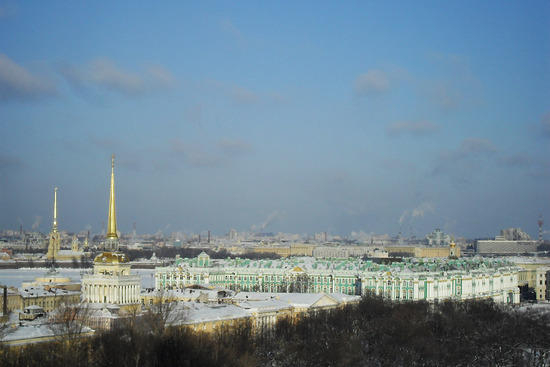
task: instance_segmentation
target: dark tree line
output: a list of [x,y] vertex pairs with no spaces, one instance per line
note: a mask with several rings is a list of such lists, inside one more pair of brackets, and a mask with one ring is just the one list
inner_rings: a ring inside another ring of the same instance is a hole
[[487,301],[447,302],[432,304],[421,302],[392,303],[376,296],[365,296],[359,304],[339,309],[311,313],[297,321],[289,319],[280,320],[274,329],[254,334],[250,322],[243,322],[239,326],[210,333],[194,332],[190,329],[169,327],[161,328],[155,327],[159,320],[143,318],[121,324],[117,329],[90,337],[58,341],[15,348],[0,347],[0,364],[6,366],[199,366],[548,366],[550,362],[550,325],[548,315],[516,310]]
[[364,297],[359,306],[350,306],[342,310],[330,311],[312,314],[297,323],[280,322],[276,330],[275,342],[258,348],[257,353],[265,364],[280,366],[499,366],[550,366],[550,315],[518,311],[489,301],[443,302],[435,305],[421,302],[392,303],[375,296]]

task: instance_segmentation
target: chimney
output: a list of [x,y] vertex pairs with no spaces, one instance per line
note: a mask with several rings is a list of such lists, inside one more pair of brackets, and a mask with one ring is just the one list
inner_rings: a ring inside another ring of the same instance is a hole
[[7,286],[4,286],[3,293],[3,315],[6,316],[7,316],[8,312],[8,303],[7,290]]
[[208,231],[208,240],[207,241],[209,245],[210,243],[211,237],[211,233],[209,229]]

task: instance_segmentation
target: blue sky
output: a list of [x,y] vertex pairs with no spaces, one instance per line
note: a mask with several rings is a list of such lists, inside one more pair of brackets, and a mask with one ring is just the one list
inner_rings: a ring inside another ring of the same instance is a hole
[[422,2],[349,2],[345,4],[317,2],[201,2],[193,5],[180,2],[93,2],[0,2],[0,228],[50,228],[53,186],[59,186],[59,227],[72,231],[101,229],[107,213],[110,154],[116,153],[117,197],[119,228],[126,233],[136,221],[138,232],[211,230],[221,235],[230,229],[345,234],[356,231],[423,235],[437,227],[461,237],[494,236],[502,227],[521,227],[535,237],[539,213],[550,223],[550,4],[546,2]]

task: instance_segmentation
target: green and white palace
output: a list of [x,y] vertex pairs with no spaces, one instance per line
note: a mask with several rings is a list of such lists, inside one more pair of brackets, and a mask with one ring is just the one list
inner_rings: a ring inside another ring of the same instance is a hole
[[155,277],[155,288],[160,289],[177,289],[199,284],[220,287],[240,291],[251,291],[262,292],[339,293],[359,295],[371,292],[395,300],[425,300],[431,302],[439,300],[492,299],[497,302],[510,303],[519,303],[518,273],[520,268],[503,259],[474,258],[466,259],[422,259],[412,258],[386,265],[376,263],[355,258],[337,259],[318,259],[310,257],[294,257],[278,260],[256,260],[233,258],[213,260],[204,252],[195,258],[177,259],[174,266],[156,268]]

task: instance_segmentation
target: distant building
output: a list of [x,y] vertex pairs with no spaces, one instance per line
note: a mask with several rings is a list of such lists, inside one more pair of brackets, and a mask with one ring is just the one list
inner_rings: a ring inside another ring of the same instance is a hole
[[452,241],[447,247],[434,247],[412,246],[386,246],[385,249],[388,253],[390,257],[404,257],[427,258],[436,258],[459,257],[461,253],[460,248],[456,246]]
[[433,232],[427,235],[426,234],[426,238],[428,246],[448,246],[451,242],[451,237],[447,234],[443,233],[439,228],[436,228]]
[[494,240],[478,240],[476,244],[476,252],[479,254],[493,254],[500,255],[523,254],[537,251],[538,242],[530,239],[527,234],[520,229],[512,228],[501,230],[501,235],[496,236]]
[[313,251],[316,246],[307,244],[298,243],[294,243],[289,246],[265,246],[251,247],[247,249],[247,252],[252,253],[274,253],[282,257],[299,256],[313,256]]
[[316,258],[340,258],[357,257],[361,257],[365,256],[373,258],[387,258],[389,253],[385,250],[380,248],[369,246],[318,246],[314,248],[312,255]]

